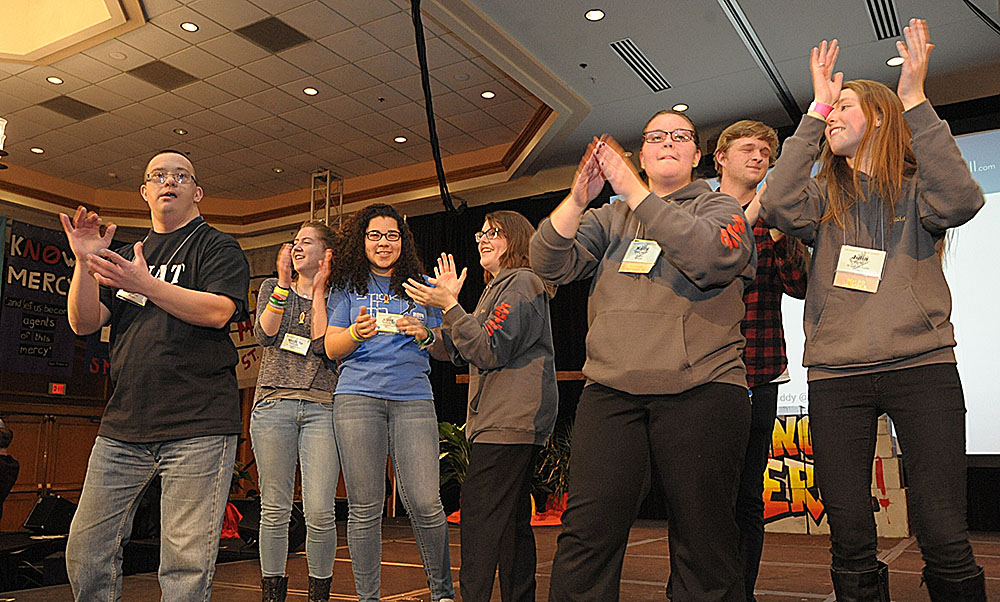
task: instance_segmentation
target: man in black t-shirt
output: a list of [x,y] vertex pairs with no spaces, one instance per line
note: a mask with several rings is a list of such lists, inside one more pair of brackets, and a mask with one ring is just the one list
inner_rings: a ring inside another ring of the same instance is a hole
[[247,319],[249,264],[235,239],[206,225],[197,207],[203,196],[190,161],[178,151],[161,151],[150,160],[140,192],[149,207],[153,228],[140,243],[114,251],[110,250],[115,224],[102,228],[100,217],[81,206],[73,217],[59,216],[76,259],[68,300],[69,325],[81,336],[110,325],[112,391],[90,459],[79,505],[72,522],[66,553],[68,573],[76,600],[121,599],[121,548],[129,536],[136,506],[151,479],[161,475],[161,558],[159,576],[163,600],[208,600],[241,424],[235,368],[237,355],[228,333],[230,321]]
[[0,419],[0,518],[2,518],[3,505],[6,499],[16,482],[19,472],[19,462],[8,454],[8,449],[13,439],[13,433]]

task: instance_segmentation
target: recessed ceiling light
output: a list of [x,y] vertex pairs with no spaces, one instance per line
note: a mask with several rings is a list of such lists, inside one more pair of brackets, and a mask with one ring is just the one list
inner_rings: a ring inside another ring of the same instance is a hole
[[199,30],[199,26],[192,22],[184,22],[180,24],[180,28],[188,32],[195,32]]
[[492,91],[488,90],[481,92],[481,97],[485,99],[491,99],[495,97],[497,95]]
[[470,79],[470,75],[467,73],[459,73],[454,75],[454,79],[460,81],[466,81]]
[[173,132],[179,135],[185,135],[189,132],[185,129],[181,128],[177,128],[173,129]]
[[605,12],[600,9],[590,9],[585,14],[585,18],[590,21],[594,22],[602,20],[605,16]]
[[284,169],[281,167],[274,167],[273,166],[272,171],[279,174],[284,172]]
[[43,154],[45,150],[39,147],[33,147],[29,149],[32,153],[39,154]]
[[403,136],[398,136],[394,138],[394,142],[399,143],[405,143],[407,140],[407,138]]
[[55,76],[50,76],[46,78],[47,79],[45,80],[54,85],[60,85],[64,83],[64,81],[62,78]]
[[303,93],[310,96],[314,96],[318,94],[318,90],[315,88],[311,87],[307,87],[303,89]]
[[678,103],[678,104],[673,105],[672,110],[682,112],[686,111],[689,107],[687,104],[683,103]]
[[891,67],[901,66],[905,61],[904,57],[896,56],[886,60],[886,64]]
[[127,55],[121,52],[120,52],[114,51],[116,52],[111,52],[107,55],[111,58],[117,60],[125,60],[127,57]]

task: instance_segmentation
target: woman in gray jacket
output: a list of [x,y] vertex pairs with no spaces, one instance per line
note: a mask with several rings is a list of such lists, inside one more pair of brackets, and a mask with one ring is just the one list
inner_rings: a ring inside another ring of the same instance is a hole
[[554,428],[558,401],[548,300],[554,290],[528,268],[528,246],[534,229],[524,217],[510,210],[487,214],[482,231],[475,234],[487,285],[473,313],[466,313],[456,299],[468,272],[464,268],[458,277],[451,255],[441,255],[430,287],[411,279],[404,287],[416,303],[444,309],[442,334],[444,343],[455,365],[471,364],[466,432],[472,445],[466,479],[462,487],[462,559],[460,577],[462,597],[467,602],[488,602],[492,594],[494,575],[499,564],[501,595],[503,602],[533,602],[535,598],[535,546],[531,525],[531,483],[536,454]]

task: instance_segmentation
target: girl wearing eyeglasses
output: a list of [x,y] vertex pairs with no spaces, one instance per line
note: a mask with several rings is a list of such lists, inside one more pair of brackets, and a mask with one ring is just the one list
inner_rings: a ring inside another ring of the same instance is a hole
[[528,268],[528,245],[534,229],[525,217],[509,210],[487,214],[482,231],[475,234],[486,286],[473,313],[469,314],[457,302],[466,274],[465,268],[458,276],[451,255],[441,255],[432,288],[415,279],[403,284],[414,301],[444,310],[443,340],[455,365],[471,365],[466,430],[471,446],[468,469],[462,488],[462,557],[460,577],[462,599],[468,602],[489,602],[498,566],[501,595],[503,602],[534,602],[536,553],[531,524],[531,485],[536,455],[554,428],[558,403],[551,324],[548,300],[555,291]]
[[[925,565],[922,573],[931,601],[986,601],[985,580],[968,539],[966,516],[965,404],[955,358],[950,293],[941,266],[947,231],[968,221],[984,206],[984,199],[948,129],[925,97],[924,86],[932,45],[925,20],[913,19],[896,45],[903,62],[896,92],[880,83],[862,80],[843,83],[843,74],[833,72],[839,51],[837,40],[812,48],[810,62],[815,100],[793,136],[787,139],[761,200],[763,217],[788,234],[802,238],[813,249],[804,314],[806,341],[803,363],[808,369],[810,426],[812,431],[816,474],[831,527],[832,579],[838,600],[889,601],[888,566],[877,558],[876,524],[872,512],[870,487],[878,417],[886,412],[893,421],[905,462],[910,516]],[[815,179],[809,175],[817,156],[822,165]]]
[[385,497],[385,472],[387,455],[391,458],[401,496],[411,522],[434,602],[450,601],[454,598],[445,514],[439,497],[438,427],[430,381],[429,355],[446,361],[449,357],[440,339],[441,312],[436,308],[412,303],[401,285],[409,279],[424,281],[412,233],[396,210],[387,204],[365,206],[345,227],[332,273],[325,347],[328,357],[341,360],[340,375],[334,399],[334,424],[349,504],[348,539],[357,592],[360,602],[380,600],[381,518]]
[[288,579],[285,572],[288,549],[288,534],[297,459],[300,463],[306,530],[306,555],[309,572],[308,601],[326,601],[329,597],[337,539],[334,509],[339,468],[333,424],[333,392],[337,383],[336,364],[324,356],[327,283],[335,235],[323,222],[305,222],[291,244],[281,245],[276,263],[278,277],[265,280],[259,289],[254,334],[264,349],[249,430],[260,478],[261,506],[259,547],[262,578],[262,601],[277,602],[285,600]]
[[[618,601],[624,549],[652,460],[667,500],[674,600],[744,602],[734,505],[749,430],[750,412],[740,326],[744,315],[743,288],[754,277],[756,245],[738,202],[691,175],[701,156],[695,127],[683,113],[661,110],[645,125],[639,159],[649,181],[644,183],[617,144],[607,136],[593,141],[582,159],[568,197],[540,225],[531,242],[531,264],[537,275],[560,284],[591,277],[584,372],[588,380],[577,405],[572,445],[570,491],[553,567],[549,600],[559,602]],[[621,200],[588,210],[607,180]]]

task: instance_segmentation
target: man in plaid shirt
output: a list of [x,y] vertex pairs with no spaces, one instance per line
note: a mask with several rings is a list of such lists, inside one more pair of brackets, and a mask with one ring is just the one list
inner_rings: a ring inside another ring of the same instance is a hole
[[781,298],[784,293],[800,299],[805,297],[808,253],[803,243],[770,227],[757,217],[760,209],[758,186],[775,160],[778,144],[775,130],[761,122],[745,120],[730,125],[720,135],[714,157],[717,170],[721,176],[720,190],[736,198],[744,208],[748,223],[753,224],[758,253],[756,278],[744,291],[746,310],[741,329],[746,340],[744,355],[752,405],[752,421],[737,500],[736,517],[740,532],[740,548],[744,571],[747,600],[752,601],[764,537],[763,473],[766,466],[776,413],[778,383],[787,382],[785,345],[782,325]]

